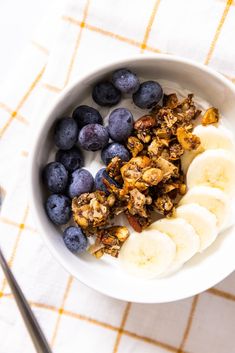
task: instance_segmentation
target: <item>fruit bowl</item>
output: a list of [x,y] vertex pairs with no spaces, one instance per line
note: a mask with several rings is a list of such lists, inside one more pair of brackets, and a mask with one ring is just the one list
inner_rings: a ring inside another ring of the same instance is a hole
[[[43,117],[33,139],[33,146],[30,161],[30,183],[31,205],[38,228],[47,246],[57,260],[63,265],[66,270],[83,283],[96,290],[112,297],[133,302],[150,303],[160,303],[178,300],[197,294],[215,285],[231,273],[235,268],[235,258],[234,253],[235,243],[234,230],[233,226],[221,233],[215,243],[201,254],[198,254],[185,264],[183,268],[168,277],[148,280],[141,279],[132,277],[119,268],[115,259],[105,259],[101,261],[94,259],[88,253],[77,256],[72,254],[65,248],[60,229],[53,225],[48,219],[44,209],[45,197],[45,191],[40,178],[42,168],[50,159],[50,154],[53,148],[51,129],[57,119],[71,113],[76,106],[83,103],[87,96],[91,95],[91,87],[99,81],[107,78],[114,70],[124,67],[130,68],[142,78],[152,80],[166,80],[172,83],[172,87],[176,85],[193,93],[212,105],[218,108],[224,118],[224,123],[235,133],[235,123],[233,118],[235,114],[235,89],[232,83],[217,73],[207,67],[182,58],[165,55],[157,56],[137,56],[111,63],[94,71],[79,79],[72,85],[62,92],[47,115]],[[94,162],[90,153],[86,163],[90,165]]]

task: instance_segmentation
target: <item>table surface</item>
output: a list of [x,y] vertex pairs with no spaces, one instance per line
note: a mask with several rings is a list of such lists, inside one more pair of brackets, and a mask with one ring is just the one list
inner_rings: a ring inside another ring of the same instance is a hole
[[4,82],[9,71],[31,38],[33,32],[40,22],[41,19],[45,13],[46,9],[52,0],[4,0],[0,0],[0,41],[1,45],[0,66],[0,83]]

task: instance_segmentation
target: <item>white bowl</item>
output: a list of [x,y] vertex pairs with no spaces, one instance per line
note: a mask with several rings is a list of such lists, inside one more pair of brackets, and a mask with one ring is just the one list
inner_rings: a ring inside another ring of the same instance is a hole
[[95,260],[89,255],[78,257],[69,252],[64,245],[58,229],[49,221],[44,209],[45,196],[40,177],[40,171],[47,162],[49,153],[52,147],[51,128],[54,121],[64,115],[81,102],[90,90],[92,85],[109,74],[117,68],[126,67],[130,68],[140,76],[152,79],[166,79],[179,84],[207,101],[212,105],[217,107],[228,122],[230,127],[235,131],[235,89],[232,83],[219,74],[207,67],[182,58],[164,55],[155,56],[138,56],[112,63],[96,70],[81,78],[71,86],[61,93],[50,112],[44,118],[39,128],[37,129],[31,156],[30,169],[31,204],[39,230],[48,248],[59,262],[75,277],[86,285],[112,297],[133,302],[150,303],[160,303],[178,300],[197,294],[215,285],[231,273],[235,268],[235,258],[234,254],[235,244],[235,238],[234,227],[221,234],[214,244],[202,254],[197,255],[175,274],[165,278],[145,281],[128,276],[110,261]]

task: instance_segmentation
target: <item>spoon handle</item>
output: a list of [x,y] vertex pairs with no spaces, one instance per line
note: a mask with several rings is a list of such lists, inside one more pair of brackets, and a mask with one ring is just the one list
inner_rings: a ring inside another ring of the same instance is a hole
[[24,296],[22,291],[19,286],[10,269],[8,265],[0,248],[0,264],[2,268],[7,280],[15,299],[24,321],[32,340],[35,347],[37,353],[52,353],[52,352],[42,331],[29,305]]

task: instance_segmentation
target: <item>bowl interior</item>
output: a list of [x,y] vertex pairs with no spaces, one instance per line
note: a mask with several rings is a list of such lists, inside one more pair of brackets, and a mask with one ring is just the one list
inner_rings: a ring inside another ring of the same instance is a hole
[[[213,245],[202,254],[198,254],[179,271],[171,276],[165,278],[146,281],[128,276],[120,270],[115,259],[107,259],[99,261],[86,254],[79,257],[72,254],[66,249],[60,236],[61,230],[57,229],[48,219],[44,210],[45,192],[40,179],[41,168],[52,158],[53,144],[51,136],[53,125],[57,119],[71,112],[74,107],[84,102],[95,82],[108,77],[113,70],[122,67],[128,67],[145,79],[167,80],[184,88],[202,98],[210,104],[218,108],[224,117],[224,123],[235,132],[235,92],[232,84],[221,76],[204,67],[183,59],[165,56],[156,57],[141,57],[124,60],[102,68],[81,79],[63,93],[62,93],[51,111],[43,120],[34,140],[34,145],[31,157],[31,178],[30,182],[32,206],[39,229],[47,245],[58,260],[70,273],[87,285],[103,293],[119,299],[137,302],[152,303],[166,302],[181,299],[198,293],[214,285],[232,272],[235,268],[235,260],[234,253],[235,243],[234,226],[221,234]],[[89,154],[88,163],[92,162],[92,154]]]

